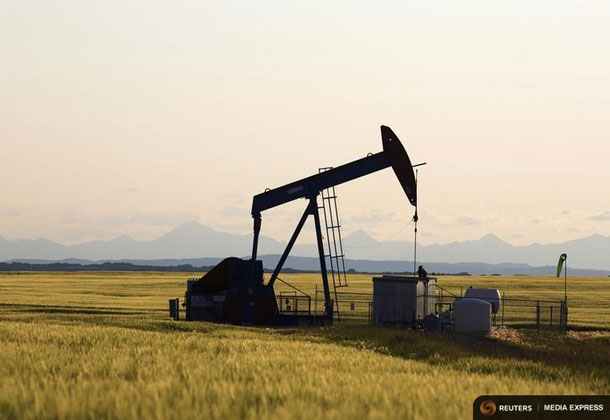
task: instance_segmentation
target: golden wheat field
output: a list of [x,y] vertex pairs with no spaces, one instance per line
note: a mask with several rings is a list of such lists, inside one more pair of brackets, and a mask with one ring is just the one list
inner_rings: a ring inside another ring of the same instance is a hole
[[[429,333],[384,329],[341,323],[322,328],[256,328],[167,320],[167,298],[183,296],[185,278],[201,275],[194,273],[0,273],[0,418],[146,418],[159,419],[188,417],[207,418],[299,418],[411,418],[426,419],[471,417],[473,400],[480,394],[545,394],[610,393],[610,335],[604,331],[610,329],[610,278],[569,278],[570,324],[577,329],[564,336],[555,332],[508,329],[495,331],[486,337],[448,333]],[[563,282],[553,278],[515,277],[440,277],[439,284],[456,292],[471,285],[497,287],[509,296],[559,300],[563,294]],[[312,274],[292,274],[281,277],[311,294],[319,276]],[[371,275],[350,276],[350,291],[371,292]]]

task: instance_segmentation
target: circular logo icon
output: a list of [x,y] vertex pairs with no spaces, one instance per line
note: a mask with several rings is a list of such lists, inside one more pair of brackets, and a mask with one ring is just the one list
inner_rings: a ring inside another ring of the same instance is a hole
[[486,400],[481,403],[480,408],[481,413],[485,416],[492,416],[496,411],[496,406],[494,402],[490,400]]

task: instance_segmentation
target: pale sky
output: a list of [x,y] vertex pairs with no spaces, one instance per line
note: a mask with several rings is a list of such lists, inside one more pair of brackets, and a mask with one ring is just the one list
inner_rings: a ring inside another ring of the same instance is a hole
[[[318,167],[339,165],[381,150],[380,124],[389,125],[399,135],[413,162],[429,162],[419,172],[419,240],[426,243],[472,240],[491,232],[513,244],[560,242],[597,233],[610,236],[610,1],[399,1],[395,2],[263,1],[60,1],[1,0],[0,5],[0,236],[7,239],[46,237],[66,244],[127,234],[137,239],[152,239],[185,221],[196,220],[216,229],[237,233],[251,232],[250,206],[252,195],[317,172]],[[412,240],[412,209],[390,169],[337,188],[345,234],[362,228],[380,240]],[[287,240],[306,203],[298,202],[264,213],[262,234]]]

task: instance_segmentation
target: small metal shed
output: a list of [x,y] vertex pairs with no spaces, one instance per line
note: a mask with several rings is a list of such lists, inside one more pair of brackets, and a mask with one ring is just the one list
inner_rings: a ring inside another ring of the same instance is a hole
[[411,276],[385,275],[381,277],[373,277],[373,300],[372,323],[379,326],[388,325],[414,325],[416,321],[431,313],[435,313],[436,295],[436,279],[428,277],[421,278]]

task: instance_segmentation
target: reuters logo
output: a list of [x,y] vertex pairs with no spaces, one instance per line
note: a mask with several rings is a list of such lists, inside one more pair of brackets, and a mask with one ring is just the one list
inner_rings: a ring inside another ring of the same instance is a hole
[[494,402],[490,400],[486,400],[481,403],[480,408],[481,413],[485,416],[492,416],[496,411],[496,406]]

